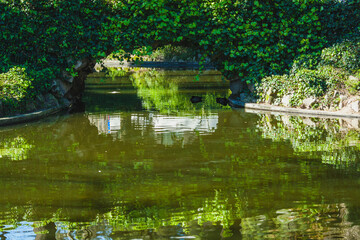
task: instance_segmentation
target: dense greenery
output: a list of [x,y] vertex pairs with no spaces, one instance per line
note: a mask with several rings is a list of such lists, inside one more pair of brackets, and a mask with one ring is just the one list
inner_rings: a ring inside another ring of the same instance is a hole
[[[201,55],[197,55],[192,49],[188,47],[178,46],[174,46],[170,44],[168,45],[162,46],[155,49],[153,49],[151,53],[145,56],[140,56],[133,55],[131,59],[129,60],[134,62],[141,59],[142,60],[147,61],[168,62],[179,62],[183,61],[186,62],[199,61]],[[107,58],[107,60],[111,60],[116,59],[120,57],[124,54],[124,52],[120,52],[116,54],[112,53]]]
[[292,68],[290,74],[266,77],[260,83],[257,88],[260,102],[265,102],[277,105],[281,104],[283,97],[291,95],[290,106],[302,106],[304,99],[309,98],[317,99],[311,107],[322,109],[331,109],[335,110],[339,109],[339,105],[342,97],[348,97],[357,93],[360,89],[360,41],[358,37],[351,40],[347,40],[324,49],[318,57],[304,57],[295,60]]
[[23,68],[37,83],[34,87],[39,91],[45,91],[51,87],[50,79],[65,77],[60,70],[65,70],[74,76],[78,75],[74,68],[77,61],[88,57],[98,60],[112,53],[126,57],[130,54],[145,55],[158,47],[169,44],[191,48],[197,56],[199,52],[203,59],[210,58],[229,80],[240,79],[249,83],[255,82],[266,76],[287,73],[294,60],[300,56],[318,56],[323,48],[343,39],[351,37],[358,33],[360,9],[358,0],[339,1],[335,0],[294,0],[290,1],[276,0],[251,1],[213,0],[169,0],[157,1],[129,0],[125,1],[115,0],[71,0],[67,1],[49,0],[1,0],[0,5],[0,40],[1,44],[0,57],[0,72],[6,72],[16,66]]
[[9,105],[15,104],[13,101],[18,101],[25,97],[32,87],[33,79],[30,79],[26,73],[24,68],[17,67],[13,67],[7,72],[0,75],[0,97],[3,101]]

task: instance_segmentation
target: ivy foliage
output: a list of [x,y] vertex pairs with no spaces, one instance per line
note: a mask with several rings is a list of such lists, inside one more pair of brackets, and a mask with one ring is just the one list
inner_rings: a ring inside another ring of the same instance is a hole
[[79,59],[88,58],[99,60],[112,53],[122,53],[125,58],[132,54],[138,55],[151,53],[152,49],[169,44],[186,47],[203,56],[202,62],[209,57],[228,80],[239,79],[252,84],[267,76],[287,73],[296,57],[303,56],[318,56],[322,49],[344,38],[349,38],[359,33],[360,0],[339,1],[335,0],[235,0],[91,0],[0,0],[0,72],[6,72],[15,66],[21,67],[38,82],[33,86],[39,91],[46,91],[51,85],[49,79],[61,78],[61,71],[66,70],[76,77],[75,64]]
[[290,74],[278,75],[263,78],[257,86],[258,93],[260,102],[266,102],[281,106],[282,100],[285,96],[291,96],[290,105],[296,107],[302,106],[304,99],[309,98],[317,99],[311,107],[321,109],[330,109],[337,110],[342,98],[348,97],[352,95],[356,95],[360,89],[360,44],[360,38],[356,38],[352,40],[348,40],[335,44],[329,48],[324,48],[317,58],[311,58],[304,56],[295,60],[291,70]]
[[0,96],[5,102],[9,101],[10,102],[14,99],[20,101],[26,96],[28,91],[33,88],[32,83],[33,79],[29,78],[25,72],[24,68],[17,67],[13,67],[6,73],[0,74]]

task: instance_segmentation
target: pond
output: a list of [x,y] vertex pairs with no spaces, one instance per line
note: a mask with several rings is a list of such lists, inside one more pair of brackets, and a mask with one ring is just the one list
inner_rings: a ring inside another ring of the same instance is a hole
[[[96,74],[89,77],[83,99],[85,103],[85,112],[53,117],[32,123],[0,128],[0,239],[268,239],[323,239],[342,238],[357,239],[360,235],[360,155],[359,121],[352,119],[324,119],[245,112],[217,104],[215,98],[229,96],[228,84],[215,72],[204,72],[199,81],[194,81],[194,71],[139,71],[132,73],[120,70]],[[192,95],[204,97],[202,102],[194,104],[189,100]]]

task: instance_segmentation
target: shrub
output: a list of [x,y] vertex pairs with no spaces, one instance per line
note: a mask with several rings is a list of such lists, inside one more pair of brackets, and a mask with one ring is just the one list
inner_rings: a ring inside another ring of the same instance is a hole
[[323,62],[323,64],[332,65],[332,66],[342,68],[349,71],[352,71],[360,69],[360,39],[350,41],[346,40],[341,43],[335,44],[331,47],[323,49],[321,54],[321,58]]
[[[282,98],[286,95],[292,94],[290,102],[291,106],[300,106],[305,98],[314,97],[321,103],[323,103],[323,107],[327,107],[335,102],[336,104],[337,92],[341,85],[348,77],[348,73],[335,68],[331,66],[320,66],[313,70],[304,68],[300,69],[293,74],[280,76],[273,76],[265,78],[257,85],[257,90],[260,97],[258,102],[267,102],[270,94],[274,99],[274,104],[280,104]],[[268,93],[269,89],[271,89],[273,93]]]
[[35,87],[32,85],[33,79],[26,73],[26,69],[22,67],[13,67],[7,72],[0,75],[0,97],[4,103],[11,103],[15,104],[15,102],[23,101],[29,96],[28,93]]

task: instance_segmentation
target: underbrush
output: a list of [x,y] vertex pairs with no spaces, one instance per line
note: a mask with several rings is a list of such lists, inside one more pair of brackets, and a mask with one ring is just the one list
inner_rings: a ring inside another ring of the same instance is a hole
[[[257,86],[257,91],[259,98],[259,102],[262,102],[277,105],[282,105],[294,107],[304,107],[316,109],[329,109],[336,110],[340,108],[339,104],[341,99],[348,98],[354,95],[358,95],[360,88],[360,38],[352,41],[346,41],[336,44],[331,47],[323,49],[320,55],[313,57],[303,56],[295,61],[289,74],[283,75],[274,75],[263,79]],[[308,106],[304,106],[304,99],[312,99]]]
[[[14,115],[14,114],[30,112],[35,110],[40,107],[44,104],[46,104],[42,98],[42,93],[46,93],[49,87],[49,83],[40,85],[38,81],[45,82],[42,80],[48,76],[46,69],[43,71],[28,70],[25,66],[14,66],[4,73],[0,73],[0,116]],[[36,80],[34,76],[36,76]]]
[[32,85],[33,79],[25,72],[25,68],[21,67],[12,67],[8,72],[0,74],[0,97],[1,101],[0,104],[3,111],[8,113],[13,112],[20,111],[24,107],[26,99],[29,98],[29,92],[35,87]]
[[134,61],[134,62],[139,60],[148,61],[171,62],[183,61],[186,62],[199,61],[199,57],[192,49],[185,47],[181,46],[165,45],[165,46],[157,48],[153,50],[147,49],[140,49],[134,50],[133,54],[127,54],[124,52],[119,52],[110,54],[107,58],[111,60],[114,59],[121,59],[125,58],[129,61]]

